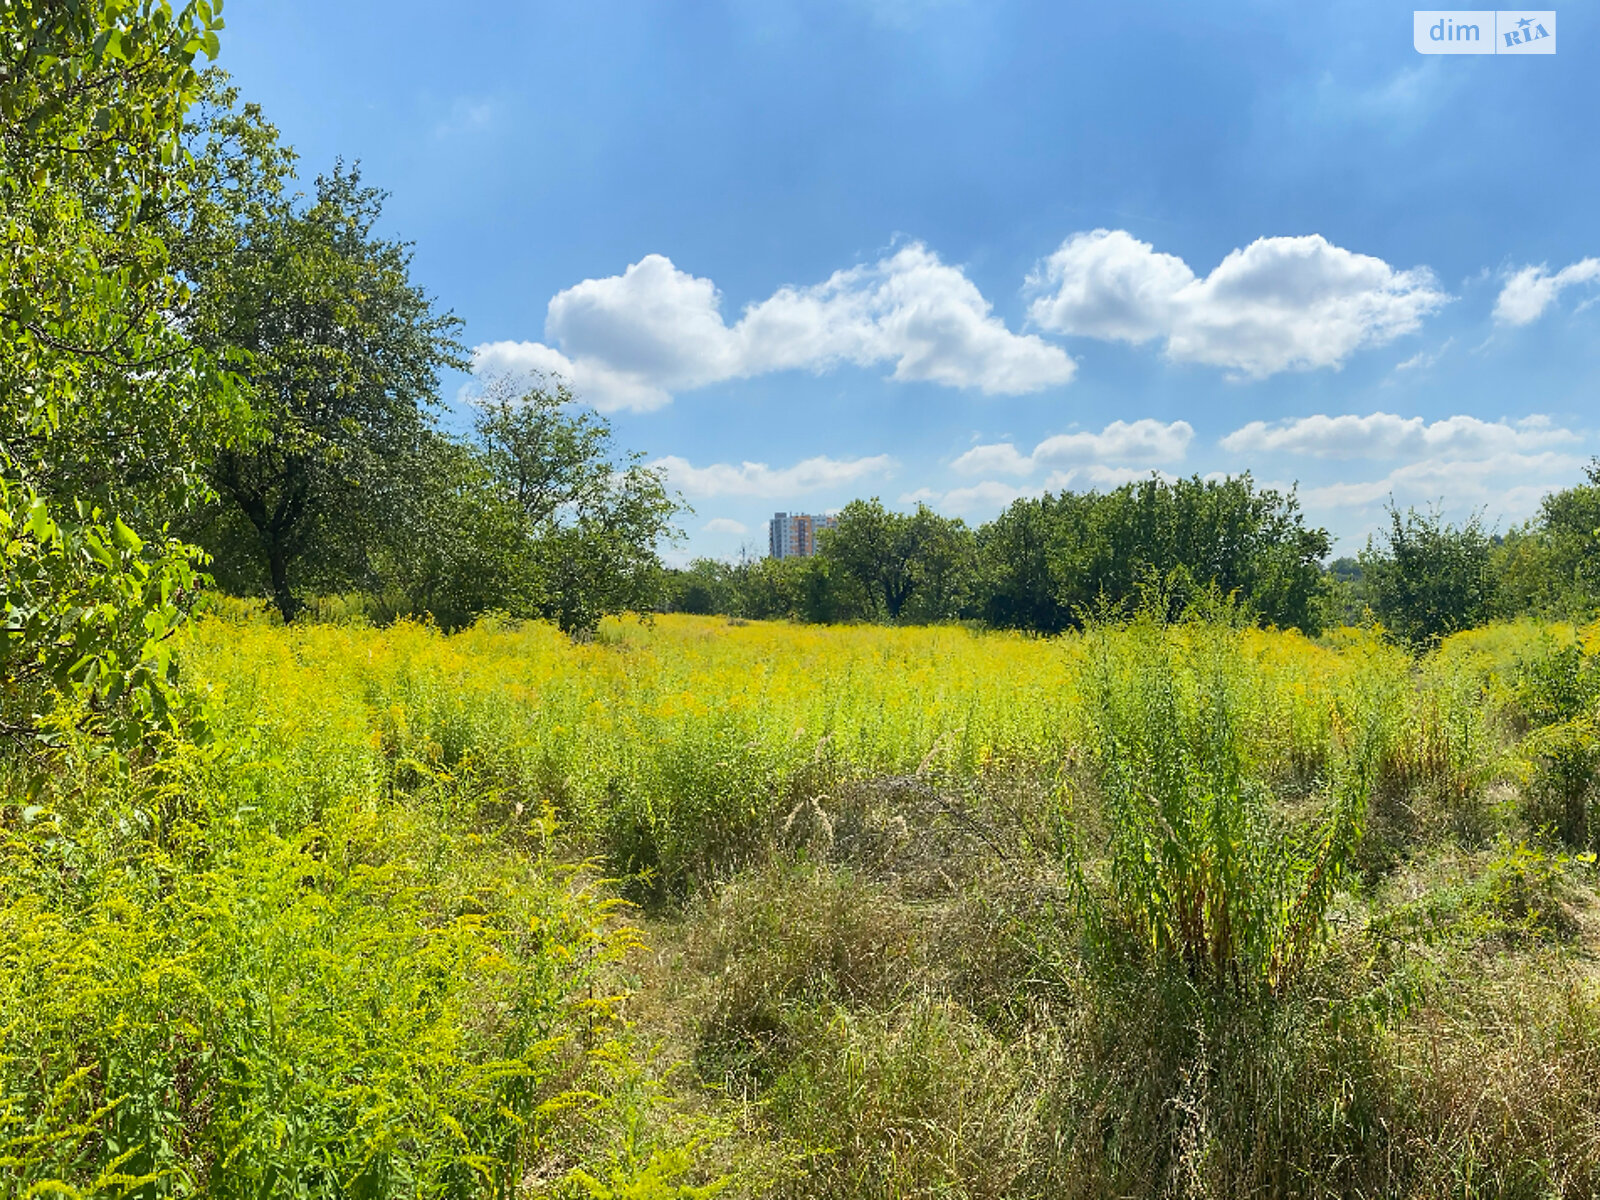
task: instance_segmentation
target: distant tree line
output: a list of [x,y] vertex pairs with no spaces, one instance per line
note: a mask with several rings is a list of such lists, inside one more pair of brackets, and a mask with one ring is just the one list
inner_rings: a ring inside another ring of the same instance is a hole
[[995,520],[974,528],[919,505],[911,514],[890,511],[877,499],[852,502],[839,512],[836,529],[819,531],[814,557],[697,560],[669,574],[666,607],[675,611],[812,622],[879,621],[914,623],[961,620],[1052,635],[1077,625],[1088,615],[1159,603],[1175,614],[1207,592],[1232,596],[1261,622],[1317,633],[1329,626],[1378,622],[1396,639],[1419,647],[1490,619],[1519,615],[1585,618],[1600,610],[1600,464],[1596,461],[1583,484],[1548,496],[1536,518],[1503,536],[1492,536],[1477,517],[1455,527],[1433,513],[1389,507],[1387,527],[1358,554],[1323,565],[1332,543],[1326,530],[1307,526],[1295,495],[1257,486],[1248,474],[1223,480],[1150,478],[1106,492],[1061,493],[1017,500]]
[[1600,612],[1600,462],[1599,458],[1586,467],[1585,482],[1547,495],[1534,518],[1502,535],[1490,533],[1477,515],[1458,526],[1444,521],[1436,512],[1388,510],[1388,527],[1356,557],[1336,559],[1328,569],[1325,606],[1330,621],[1353,622],[1369,611],[1396,639],[1422,647],[1448,634],[1493,620],[1519,617],[1589,621]]
[[1248,474],[1223,480],[1192,478],[1168,481],[1156,476],[1106,492],[1048,494],[1019,500],[993,521],[975,528],[921,506],[908,515],[887,510],[878,499],[850,503],[839,514],[836,528],[819,532],[817,554],[810,558],[757,559],[735,564],[702,559],[673,574],[670,590],[673,609],[757,618],[784,617],[807,621],[979,621],[990,626],[1055,634],[1075,625],[1088,613],[1148,602],[1154,594],[1177,612],[1203,589],[1216,588],[1244,599],[1262,620],[1282,626],[1316,627],[1322,590],[1321,560],[1331,548],[1326,531],[1306,526],[1295,495],[1257,486]]

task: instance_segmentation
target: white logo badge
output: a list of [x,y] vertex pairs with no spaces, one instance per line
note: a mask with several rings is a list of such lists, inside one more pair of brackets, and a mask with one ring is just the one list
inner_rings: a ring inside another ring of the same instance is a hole
[[1414,10],[1414,47],[1420,54],[1554,54],[1556,50],[1556,14],[1554,10]]

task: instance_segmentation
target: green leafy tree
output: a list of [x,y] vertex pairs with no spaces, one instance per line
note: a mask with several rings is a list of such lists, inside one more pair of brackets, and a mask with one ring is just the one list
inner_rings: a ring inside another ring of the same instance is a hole
[[617,457],[609,424],[593,412],[581,409],[564,383],[538,381],[525,389],[502,377],[488,382],[469,441],[459,442],[430,433],[398,486],[402,514],[382,537],[384,563],[378,572],[406,609],[430,612],[443,626],[458,627],[492,608],[516,617],[549,619],[574,636],[591,633],[603,616],[629,611],[650,612],[661,604],[667,577],[658,555],[659,543],[676,535],[672,521],[681,504],[667,489],[662,471],[644,466],[638,453]]
[[1322,613],[1320,623],[1323,627],[1345,625],[1361,625],[1369,616],[1366,580],[1359,560],[1351,556],[1342,556],[1329,563],[1324,575],[1322,594],[1319,601]]
[[972,583],[975,545],[971,531],[960,520],[945,518],[921,503],[912,515],[888,511],[876,497],[869,501],[853,501],[839,513],[836,528],[821,532],[817,557],[824,568],[856,583],[876,611],[893,621],[904,619],[928,621],[958,616]]
[[1077,624],[1083,612],[1143,602],[1153,581],[1158,581],[1175,617],[1202,589],[1240,596],[1263,620],[1314,631],[1320,626],[1321,560],[1331,546],[1326,531],[1305,527],[1295,494],[1257,488],[1248,474],[1223,480],[1148,478],[1105,493],[1063,494],[1020,500],[979,533],[980,609],[991,624],[1053,633]]
[[[197,515],[212,498],[204,464],[221,445],[246,445],[255,432],[247,388],[238,372],[243,356],[198,342],[196,316],[203,310],[196,263],[227,261],[243,227],[281,194],[284,180],[292,175],[293,155],[252,105],[240,109],[225,76],[214,68],[202,75],[199,98],[187,112],[173,164],[163,175],[164,187],[147,192],[139,202],[138,235],[161,247],[166,273],[162,305],[163,337],[177,336],[173,366],[188,358],[214,377],[191,381],[139,368],[122,380],[114,371],[90,390],[95,406],[80,411],[51,438],[48,467],[54,490],[65,495],[90,498],[144,529],[171,523],[179,532],[192,535],[199,526]],[[202,404],[170,398],[191,407],[180,415],[150,402],[152,385],[181,382],[206,394]]]
[[739,583],[737,568],[732,564],[717,559],[699,558],[690,562],[687,567],[668,571],[665,580],[665,606],[671,611],[700,615],[719,614],[734,615]]
[[917,624],[957,619],[966,614],[974,591],[976,566],[976,537],[961,519],[945,518],[920,504],[908,523],[910,538],[913,545],[912,564],[914,586],[901,611],[901,618]]
[[13,0],[0,6],[0,355],[0,536],[3,540],[4,649],[0,656],[0,724],[11,735],[31,739],[51,724],[57,698],[69,695],[85,721],[131,740],[166,716],[171,636],[195,599],[199,553],[159,531],[136,534],[134,525],[185,502],[198,487],[197,462],[209,447],[239,438],[247,411],[230,377],[188,336],[180,317],[191,296],[191,283],[173,272],[157,212],[183,200],[184,119],[203,89],[196,59],[215,56],[221,22],[213,5],[107,1]]
[[514,507],[504,501],[489,463],[473,444],[428,430],[395,472],[397,518],[384,527],[370,551],[372,578],[365,588],[376,617],[428,614],[445,630],[461,629],[491,609],[531,616],[537,602],[523,523]]
[[995,520],[980,527],[977,534],[979,611],[987,622],[1001,628],[1025,629],[1048,634],[1059,633],[1068,626],[1073,616],[1058,599],[1058,570],[1053,566],[1052,547],[1060,537],[1059,527],[1079,498],[1068,493],[1046,494],[1036,500],[1017,500]]
[[1519,529],[1513,530],[1493,551],[1492,573],[1496,583],[1496,613],[1508,616],[1524,613],[1587,620],[1600,610],[1600,460],[1593,461],[1586,470],[1587,482],[1546,495],[1535,518]]
[[273,195],[269,185],[225,235],[196,240],[196,256],[185,268],[198,283],[198,299],[188,316],[191,336],[218,355],[242,355],[263,435],[252,444],[222,448],[209,462],[210,478],[222,503],[204,537],[217,556],[219,577],[239,590],[265,591],[288,622],[303,608],[307,591],[334,591],[370,585],[370,553],[386,528],[407,519],[399,504],[408,493],[401,473],[414,463],[429,429],[428,408],[435,403],[440,369],[467,366],[454,315],[437,313],[429,297],[410,281],[410,249],[376,235],[384,195],[361,184],[358,170],[340,167],[318,178],[310,201]]
[[1422,514],[1411,508],[1403,514],[1391,504],[1388,510],[1390,525],[1381,542],[1371,541],[1359,557],[1371,605],[1376,616],[1395,637],[1416,647],[1428,645],[1451,633],[1481,624],[1490,616],[1494,599],[1494,581],[1490,571],[1491,541],[1477,514],[1459,528],[1446,523],[1437,512]]
[[476,436],[500,497],[518,516],[526,549],[532,614],[551,619],[568,634],[590,634],[603,616],[629,611],[650,612],[659,605],[665,579],[657,545],[679,535],[672,522],[683,503],[667,489],[664,471],[644,465],[642,452],[617,456],[609,423],[594,413],[578,409],[573,395],[563,382],[538,380],[518,394],[508,380],[491,382],[475,423]]
[[1600,457],[1586,467],[1587,483],[1550,494],[1542,503],[1538,521],[1552,545],[1554,570],[1558,579],[1584,596],[1591,605],[1600,600]]
[[802,575],[811,559],[756,557],[741,561],[734,570],[735,596],[732,615],[750,619],[801,619],[810,593]]

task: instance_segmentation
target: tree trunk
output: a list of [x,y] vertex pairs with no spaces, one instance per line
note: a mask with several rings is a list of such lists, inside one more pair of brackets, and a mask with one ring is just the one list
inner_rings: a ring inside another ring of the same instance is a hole
[[281,543],[275,540],[268,546],[268,556],[271,575],[274,602],[278,609],[285,624],[289,624],[302,607],[290,588],[287,576],[287,559]]

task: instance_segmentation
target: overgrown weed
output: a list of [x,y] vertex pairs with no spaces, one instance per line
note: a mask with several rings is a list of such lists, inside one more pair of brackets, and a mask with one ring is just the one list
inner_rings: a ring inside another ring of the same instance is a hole
[[1358,630],[1311,641],[1222,619],[1122,622],[1049,641],[942,629],[813,629],[668,617],[577,644],[542,626],[488,622],[451,637],[415,624],[286,627],[237,611],[205,622],[181,654],[192,690],[208,698],[210,738],[127,759],[86,753],[0,775],[0,1181],[13,1191],[56,1177],[91,1195],[302,1194],[735,1196],[1589,1196],[1599,1182],[1592,805],[1594,632],[1515,625],[1456,635],[1420,662]]

